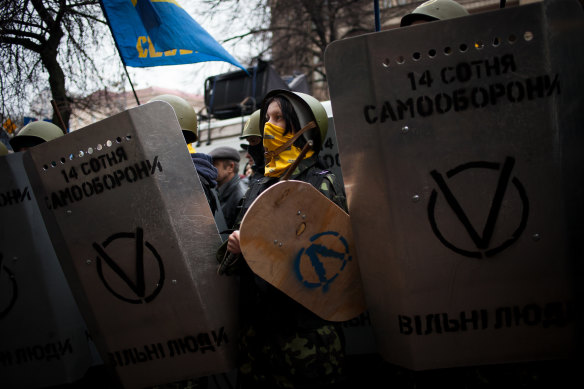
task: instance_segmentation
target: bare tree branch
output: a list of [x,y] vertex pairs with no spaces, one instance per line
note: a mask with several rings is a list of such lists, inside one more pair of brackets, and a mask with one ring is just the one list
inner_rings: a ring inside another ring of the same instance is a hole
[[0,0],[0,83],[2,90],[0,95],[2,107],[0,114],[1,118],[22,116],[26,107],[44,90],[50,90],[50,97],[56,101],[66,124],[78,100],[76,96],[87,94],[96,89],[105,89],[116,82],[111,79],[118,75],[106,75],[103,70],[96,62],[96,54],[100,52],[105,33],[108,38],[109,34],[98,0]]

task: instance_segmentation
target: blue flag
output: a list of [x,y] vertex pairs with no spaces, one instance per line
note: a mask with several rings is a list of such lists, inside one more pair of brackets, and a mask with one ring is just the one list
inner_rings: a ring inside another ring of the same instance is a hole
[[232,56],[179,5],[175,0],[101,0],[102,8],[111,30],[119,52],[125,65],[135,67],[146,67],[183,64],[211,61],[222,61],[230,63],[244,70],[247,70]]

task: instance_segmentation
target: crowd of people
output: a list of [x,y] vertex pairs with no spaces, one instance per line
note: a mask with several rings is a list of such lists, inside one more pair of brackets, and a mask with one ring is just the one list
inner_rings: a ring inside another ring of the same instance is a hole
[[[218,258],[231,261],[224,264],[223,276],[239,278],[239,313],[241,329],[239,340],[238,384],[240,389],[303,388],[347,388],[356,383],[349,373],[355,371],[348,365],[343,330],[340,323],[324,320],[254,273],[247,264],[241,250],[239,228],[246,213],[257,198],[270,187],[281,181],[290,179],[308,183],[341,208],[348,212],[343,188],[339,186],[333,174],[325,168],[319,156],[327,132],[328,118],[325,109],[319,101],[310,95],[284,90],[273,90],[266,95],[259,109],[250,116],[241,133],[242,147],[246,157],[243,161],[239,150],[229,147],[218,147],[206,154],[192,152],[191,157],[220,232],[225,237],[223,245],[218,248]],[[401,27],[462,16],[469,13],[461,6],[452,0],[429,0],[402,19]],[[48,122],[33,122],[24,127],[9,142],[16,153],[64,135],[60,128]],[[178,96],[162,95],[150,100],[168,102],[176,113],[186,144],[197,141],[197,116],[192,106]],[[377,369],[384,369],[397,380],[414,380],[403,369],[392,368],[376,357],[361,365],[363,370],[354,374],[370,373]],[[169,388],[206,387],[208,380],[200,379],[160,386]],[[0,142],[0,156],[9,153]]]

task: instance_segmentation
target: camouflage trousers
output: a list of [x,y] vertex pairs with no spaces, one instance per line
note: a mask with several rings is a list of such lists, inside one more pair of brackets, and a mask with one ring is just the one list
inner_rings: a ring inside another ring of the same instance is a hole
[[345,356],[341,330],[333,325],[324,325],[318,328],[306,330],[297,328],[288,330],[275,329],[268,329],[261,331],[249,326],[243,333],[240,339],[240,355],[242,359],[239,370],[243,387],[264,388],[300,388],[305,389],[330,387],[342,381]]

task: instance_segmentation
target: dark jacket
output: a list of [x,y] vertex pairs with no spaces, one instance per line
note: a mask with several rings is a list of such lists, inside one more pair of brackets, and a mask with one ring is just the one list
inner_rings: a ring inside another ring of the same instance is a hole
[[228,228],[231,228],[235,222],[240,209],[240,203],[247,189],[245,185],[241,180],[238,174],[235,174],[233,178],[230,181],[218,188],[218,193],[223,215],[225,219]]
[[[245,388],[267,387],[272,388],[285,387],[309,389],[326,387],[341,380],[344,355],[344,342],[342,332],[338,323],[331,323],[319,317],[300,304],[253,273],[245,261],[240,261],[237,273],[240,277],[240,304],[242,331],[240,342],[242,349],[240,368]],[[335,183],[333,174],[316,166],[317,158],[313,157],[302,161],[289,179],[308,182],[330,199],[346,210],[343,192]],[[238,227],[245,213],[260,194],[280,180],[280,178],[262,177],[251,182],[250,187],[242,203],[242,208],[234,228]]]

